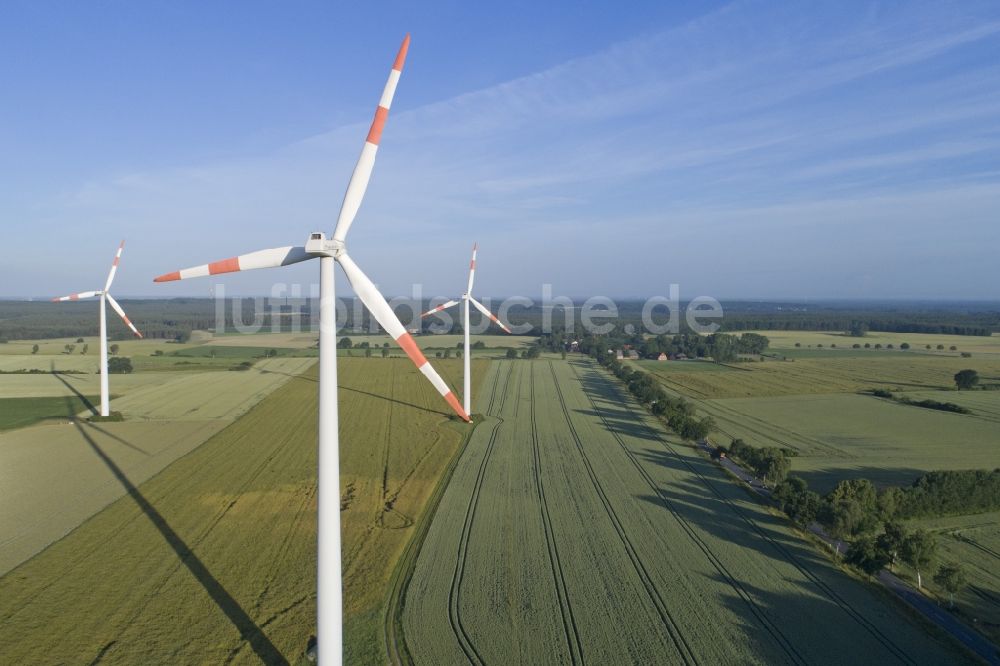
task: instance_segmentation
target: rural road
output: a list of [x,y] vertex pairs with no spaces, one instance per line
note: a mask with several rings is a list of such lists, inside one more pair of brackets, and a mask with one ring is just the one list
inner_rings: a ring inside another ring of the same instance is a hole
[[[1000,651],[994,644],[908,584],[887,570],[882,570],[877,577],[878,581],[927,619],[938,626],[989,664],[1000,666]],[[757,493],[771,501],[771,491],[762,484],[742,467],[726,457],[715,462],[746,483]],[[831,548],[835,548],[835,540],[828,536],[819,524],[815,523],[809,526],[809,531],[821,539]],[[714,448],[704,440],[699,443],[699,447],[709,455]]]

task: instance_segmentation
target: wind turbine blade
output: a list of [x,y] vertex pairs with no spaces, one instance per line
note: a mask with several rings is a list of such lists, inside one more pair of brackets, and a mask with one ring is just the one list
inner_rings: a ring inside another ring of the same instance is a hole
[[52,302],[71,301],[92,297],[102,293],[99,291],[87,291],[51,299]]
[[473,247],[472,253],[472,257],[470,262],[468,284],[466,294],[471,295],[474,279],[477,250],[478,246],[476,242]]
[[120,305],[111,295],[106,293],[105,295],[113,309],[117,312],[124,322],[132,331],[137,337],[142,338],[143,336],[131,322]]
[[429,316],[453,306],[459,304],[459,300],[451,300],[430,310],[422,314],[421,317],[425,317]]
[[411,38],[407,33],[398,52],[390,73],[360,156],[348,185],[339,215],[333,238],[343,242],[358,211],[369,183],[380,139],[405,60]]
[[109,290],[117,271],[124,245],[124,240],[122,240],[114,258],[113,263],[108,275],[104,289],[105,293]]
[[488,310],[485,306],[475,299],[470,296],[469,298],[472,303],[482,314],[490,319],[508,334],[511,334],[510,329]]
[[370,280],[345,252],[337,257],[355,292],[377,321],[401,347],[421,372],[433,385],[455,412],[463,419],[468,422],[470,418],[448,386],[427,360],[411,336],[405,329],[385,299]]
[[162,275],[155,278],[153,282],[165,282],[232,272],[283,266],[301,262],[313,258],[313,255],[306,253],[305,248],[300,246],[289,246],[258,251]]

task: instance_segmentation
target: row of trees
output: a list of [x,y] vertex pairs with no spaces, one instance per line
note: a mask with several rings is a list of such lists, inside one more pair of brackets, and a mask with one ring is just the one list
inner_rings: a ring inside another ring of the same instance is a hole
[[505,355],[505,359],[515,359],[519,358],[529,360],[538,358],[540,356],[541,348],[539,345],[535,344],[522,349],[520,353],[514,348],[507,348]]
[[697,441],[705,438],[715,426],[714,420],[710,417],[699,418],[695,415],[693,406],[682,398],[669,396],[654,378],[647,373],[634,370],[619,361],[605,349],[597,348],[591,351],[591,356],[622,380],[634,397],[655,415],[665,421],[670,428],[683,438]]
[[925,473],[908,487],[888,486],[878,490],[869,479],[842,480],[825,498],[809,490],[805,480],[791,475],[778,483],[772,496],[795,522],[805,526],[816,519],[831,531],[832,535],[847,539],[873,531],[882,523],[895,520],[981,513],[1000,509],[1000,468],[992,471],[980,470],[938,471]]
[[751,469],[756,477],[766,484],[778,484],[785,480],[791,467],[788,451],[777,447],[765,447],[759,448],[748,445],[741,439],[733,439],[727,451],[720,446],[716,451],[716,455],[726,453]]
[[[879,493],[870,481],[863,479],[841,481],[825,498],[809,490],[805,481],[792,475],[777,486],[772,496],[782,510],[796,523],[805,527],[817,520],[834,539],[851,542],[843,560],[869,576],[875,575],[887,565],[892,572],[900,561],[908,564],[916,572],[918,588],[922,588],[924,574],[933,570],[937,549],[937,541],[933,533],[923,529],[910,531],[896,518],[905,517],[905,502],[899,488],[890,487]],[[947,563],[940,567],[934,577],[936,583],[953,597],[965,584],[965,575],[960,565]]]

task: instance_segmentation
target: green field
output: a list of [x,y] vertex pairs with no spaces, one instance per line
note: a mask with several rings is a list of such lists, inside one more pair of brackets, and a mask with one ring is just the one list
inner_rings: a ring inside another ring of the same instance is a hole
[[[944,469],[992,469],[1000,459],[997,454],[1000,443],[1000,420],[974,415],[960,415],[900,404],[864,395],[837,394],[707,400],[698,402],[699,410],[717,420],[714,440],[724,443],[738,437],[755,446],[776,446],[797,450],[798,456],[792,459],[793,474],[801,476],[820,492],[827,492],[842,478],[869,478],[877,484],[907,485],[923,472]],[[993,409],[1000,412],[1000,392],[982,392],[990,396]]]
[[[853,337],[845,333],[837,332],[760,330],[755,332],[766,336],[771,340],[770,349],[793,348],[797,342],[803,347],[822,345],[826,349],[835,344],[838,349],[850,348],[855,343],[887,346],[892,343],[897,349],[901,343],[911,344],[911,351],[925,351],[928,343],[935,353],[955,355],[962,351],[990,354],[1000,354],[1000,334],[994,333],[991,337],[949,335],[876,332],[869,332],[863,337]],[[935,349],[939,344],[945,346],[945,351],[939,352]],[[948,349],[953,345],[958,349],[953,352]]]
[[[954,603],[962,614],[996,642],[1000,639],[1000,513],[993,513],[912,521],[910,527],[923,527],[936,533],[938,537],[938,562],[962,563],[969,584],[955,596]],[[950,597],[946,591],[939,589],[931,577],[927,576],[924,583],[943,600],[948,601]]]
[[69,414],[73,414],[91,409],[101,401],[99,396],[74,395],[70,397],[30,397],[0,398],[0,431],[24,427],[45,420],[55,418],[64,418]]
[[[638,361],[631,364],[653,374],[668,392],[690,399],[701,414],[711,415],[718,424],[711,439],[724,444],[737,437],[755,446],[778,446],[799,452],[792,462],[792,473],[803,477],[817,490],[824,493],[844,478],[866,477],[880,484],[908,484],[923,472],[944,469],[994,468],[1000,439],[1000,391],[954,391],[954,374],[965,368],[977,369],[984,383],[1000,383],[1000,354],[982,350],[1000,351],[1000,336],[966,339],[968,345],[979,345],[973,358],[961,358],[954,352],[929,354],[911,351],[874,352],[854,349],[793,350],[794,359],[720,365],[705,361]],[[860,394],[876,388],[888,388],[903,396],[957,403],[972,409],[971,415],[959,415],[895,403]],[[847,337],[840,334],[764,331],[780,355],[795,341],[812,344]],[[908,340],[916,348],[926,344],[951,343],[964,336],[869,334],[873,340]]]
[[417,663],[830,663],[834,653],[837,663],[961,663],[968,658],[934,639],[868,587],[844,575],[730,481],[713,465],[661,429],[595,363],[548,361],[494,362],[477,406],[491,416],[475,432],[442,499],[408,588],[403,617],[407,647]]
[[[114,424],[57,426],[65,447],[74,447],[98,462],[111,484],[126,495],[33,558],[0,578],[0,663],[273,663],[296,662],[315,626],[316,368],[290,379],[235,422],[143,484],[129,470],[130,463],[152,449],[149,428],[165,422],[136,421]],[[383,605],[393,570],[439,477],[459,447],[468,428],[449,419],[439,397],[407,359],[346,359],[340,363],[346,643],[349,663],[383,662]],[[73,484],[75,478],[43,469],[28,484]],[[454,360],[435,364],[452,385],[461,377],[461,363]],[[30,502],[21,507],[27,521],[42,518],[47,507]],[[205,421],[176,421],[167,432],[181,431]],[[13,434],[23,436],[41,428],[27,428]],[[475,373],[485,372],[485,363],[475,363]],[[0,534],[11,529],[0,521]],[[0,439],[0,451],[11,444]]]

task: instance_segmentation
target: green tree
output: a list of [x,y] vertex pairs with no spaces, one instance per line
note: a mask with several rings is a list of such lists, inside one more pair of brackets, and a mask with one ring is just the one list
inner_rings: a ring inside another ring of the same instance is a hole
[[902,559],[914,569],[917,575],[918,589],[922,589],[922,571],[926,571],[933,561],[937,547],[936,539],[933,534],[923,529],[919,529],[907,536],[902,545],[901,553]]
[[353,345],[353,344],[350,338],[345,336],[340,339],[337,344],[337,347],[341,349],[350,349]]
[[451,358],[451,349],[445,349],[442,354],[443,358],[447,359]]
[[908,536],[908,533],[904,525],[898,522],[891,521],[884,524],[884,532],[877,538],[877,545],[884,554],[888,565],[893,570],[899,558],[904,543]]
[[565,350],[561,350],[561,359],[564,360],[567,358],[567,353]]
[[117,357],[110,358],[108,362],[108,372],[114,374],[129,374],[134,370],[130,359],[126,357]]
[[869,327],[867,323],[856,320],[850,324],[849,334],[853,337],[863,337],[867,334]]
[[118,344],[113,344],[109,346],[109,351],[111,355],[117,355],[118,352],[120,348]]
[[472,343],[471,342],[470,348],[473,349],[484,349],[486,346],[484,342],[482,341],[476,341]]
[[76,339],[76,343],[83,343],[84,341],[85,340],[81,337],[79,337]]
[[364,350],[364,356],[369,359],[372,355],[372,349],[369,347],[365,347]]
[[878,493],[877,502],[878,514],[881,520],[887,521],[892,519],[900,508],[905,498],[905,492],[900,488],[896,486],[888,486]]
[[40,348],[38,344],[34,344],[32,348],[32,354],[37,354]]
[[383,346],[381,350],[381,354],[382,358],[388,358],[389,356],[389,350],[388,346]]
[[505,358],[508,359],[515,359],[519,356],[518,355],[516,350],[512,348],[508,348],[505,354]]
[[803,493],[808,489],[806,481],[800,477],[790,476],[776,485],[772,493],[772,498],[778,503],[780,508],[784,511],[787,504],[794,500],[794,498]]
[[910,344],[905,342],[900,344],[900,349],[905,350],[909,350],[910,348]]
[[89,344],[84,344],[82,347],[81,351],[81,355],[86,355],[88,352],[89,348]]
[[941,567],[934,577],[935,582],[949,593],[949,605],[954,608],[954,595],[966,586],[967,579],[964,571],[960,564],[946,564]]
[[67,344],[65,347],[66,351],[68,354],[72,354],[75,349],[76,345],[72,344]]
[[979,376],[976,370],[970,369],[964,369],[954,375],[954,380],[958,389],[971,389],[979,383]]
[[848,550],[845,556],[845,562],[859,569],[871,577],[880,571],[887,564],[887,559],[883,551],[877,546],[876,539],[870,535],[865,535],[855,540]]

